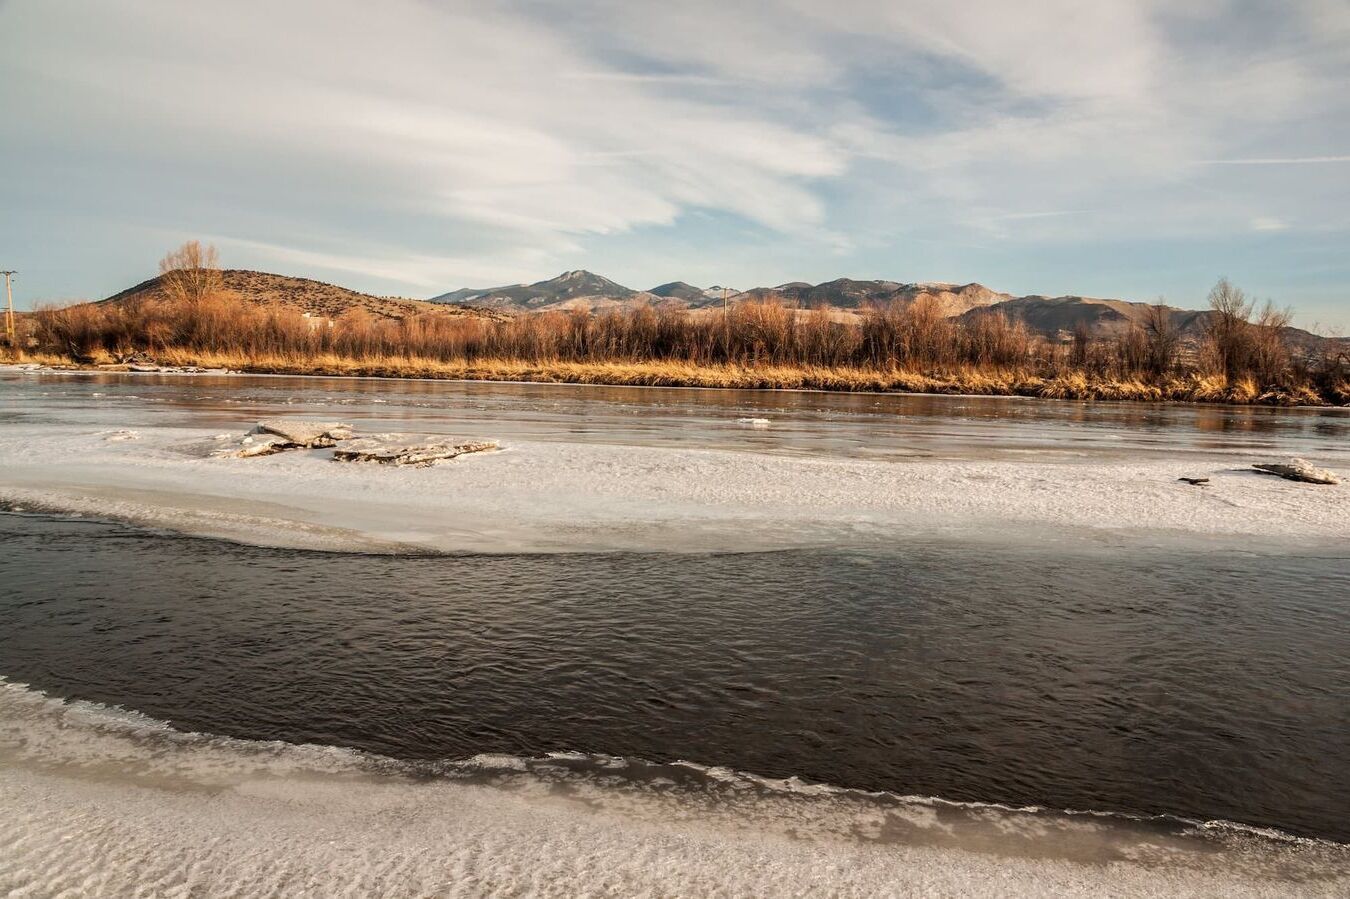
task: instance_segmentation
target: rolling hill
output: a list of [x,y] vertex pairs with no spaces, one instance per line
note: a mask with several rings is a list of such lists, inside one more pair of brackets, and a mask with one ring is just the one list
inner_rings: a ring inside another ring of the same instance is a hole
[[467,304],[483,308],[528,311],[556,308],[569,308],[581,302],[596,308],[624,303],[638,296],[640,292],[588,271],[574,270],[562,274],[554,278],[529,284],[510,285],[479,290],[471,289],[460,289],[431,298],[430,302],[440,304]]
[[683,281],[675,281],[654,287],[647,292],[653,296],[665,299],[673,299],[691,302],[698,302],[707,299],[707,293],[702,289],[693,286]]
[[[1021,321],[1032,331],[1047,336],[1067,336],[1080,326],[1086,327],[1094,336],[1108,338],[1122,335],[1133,325],[1142,325],[1149,304],[1128,301],[1070,296],[1054,297],[1027,296],[1012,297],[983,309],[971,309],[959,317],[968,320],[993,311]],[[1169,308],[1169,317],[1178,331],[1197,330],[1200,321],[1207,313]]]
[[860,281],[846,278],[842,278],[812,286],[799,283],[784,285],[773,289],[777,294],[805,308],[821,306],[844,309],[858,309],[898,302],[911,303],[921,297],[930,297],[936,300],[946,315],[957,315],[974,308],[985,307],[1010,299],[1009,295],[995,292],[978,284],[957,285],[942,283],[903,283],[881,280]]
[[[375,296],[314,280],[247,270],[223,270],[221,274],[225,289],[247,302],[262,306],[293,309],[314,317],[334,319],[349,309],[358,308],[380,318],[399,319],[418,314],[449,315],[485,315],[484,310],[461,304],[449,305],[405,298]],[[107,298],[102,303],[114,303],[162,297],[161,277],[156,276]],[[492,317],[502,318],[501,313],[492,313]]]
[[[967,321],[984,314],[998,313],[1022,322],[1033,332],[1051,339],[1067,340],[1081,324],[1094,339],[1111,339],[1123,336],[1132,326],[1145,327],[1146,315],[1153,304],[1129,301],[1071,296],[1059,297],[1028,296],[1014,298],[983,308],[970,310],[958,317]],[[1170,325],[1184,345],[1195,345],[1218,314],[1208,310],[1188,310],[1164,305]],[[1283,332],[1288,345],[1305,352],[1321,350],[1329,346],[1343,346],[1350,351],[1350,340],[1320,336],[1300,328],[1286,327]]]

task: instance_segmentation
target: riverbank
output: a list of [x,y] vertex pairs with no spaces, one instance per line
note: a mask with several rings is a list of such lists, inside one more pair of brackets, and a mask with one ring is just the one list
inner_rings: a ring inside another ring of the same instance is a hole
[[[1350,385],[1342,385],[1324,397],[1309,386],[1263,388],[1250,378],[1231,381],[1221,376],[1190,374],[1155,383],[1134,379],[1119,379],[1076,372],[1047,376],[1021,369],[957,367],[949,370],[926,372],[899,368],[812,367],[706,364],[662,360],[619,362],[534,361],[503,358],[446,361],[418,356],[353,357],[334,355],[297,356],[277,354],[247,355],[172,349],[143,357],[148,364],[263,374],[305,375],[584,384],[614,386],[644,386],[743,389],[817,390],[835,392],[919,393],[946,395],[1006,396],[1067,400],[1208,403],[1279,406],[1334,406],[1350,402]],[[80,361],[50,352],[0,355],[0,362],[89,370],[129,370],[106,352]]]

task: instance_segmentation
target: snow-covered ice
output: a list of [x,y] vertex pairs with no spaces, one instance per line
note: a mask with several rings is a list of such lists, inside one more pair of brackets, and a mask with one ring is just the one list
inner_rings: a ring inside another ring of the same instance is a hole
[[[1251,462],[1299,454],[1332,471],[1350,472],[1350,417],[1337,410],[1184,410],[983,398],[847,396],[691,391],[238,376],[91,375],[0,371],[0,501],[120,519],[188,533],[291,547],[377,551],[706,551],[890,544],[916,537],[1099,543],[1193,540],[1252,548],[1344,546],[1350,534],[1350,489],[1291,484],[1254,473]],[[335,466],[329,449],[244,459],[220,458],[223,438],[276,416],[351,421],[359,434],[401,430],[501,442],[503,450],[415,470]],[[773,421],[773,428],[728,426],[729,421]],[[1182,476],[1210,478],[1204,490],[1177,481]]]
[[[8,425],[0,434],[0,499],[252,543],[324,549],[506,552],[584,550],[716,551],[898,542],[917,535],[953,537],[1104,540],[1193,538],[1345,545],[1350,536],[1350,490],[1296,485],[1243,469],[1242,458],[1187,459],[1184,465],[1158,458],[1068,462],[925,459],[906,462],[558,441],[510,440],[501,451],[416,470],[340,466],[331,463],[331,450],[301,451],[250,459],[216,458],[217,428],[141,427],[136,441],[108,442],[101,429],[59,424]],[[1180,473],[1211,478],[1204,491],[1176,481]]]
[[971,895],[1336,896],[1350,888],[1348,847],[1233,828],[954,804],[765,781],[715,769],[683,785],[666,778],[624,778],[625,759],[600,759],[590,772],[569,765],[578,755],[536,760],[486,756],[442,766],[441,771],[333,748],[244,741],[182,732],[143,716],[84,703],[63,703],[17,684],[0,682],[0,891],[12,895],[285,895],[289,896],[444,895]]

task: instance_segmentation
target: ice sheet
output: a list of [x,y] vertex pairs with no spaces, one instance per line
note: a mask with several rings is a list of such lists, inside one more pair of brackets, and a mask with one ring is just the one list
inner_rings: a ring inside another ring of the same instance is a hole
[[[80,425],[19,422],[0,431],[0,500],[259,544],[338,550],[503,552],[594,550],[712,551],[829,545],[886,545],[918,535],[1002,539],[1095,541],[1217,539],[1252,548],[1267,546],[1343,547],[1350,536],[1350,489],[1295,484],[1250,472],[1242,456],[1055,461],[883,460],[577,442],[513,440],[500,450],[417,470],[333,464],[330,450],[299,451],[252,459],[212,458],[221,430],[138,426],[136,440],[119,440],[115,431]],[[1210,477],[1210,485],[1198,488],[1176,481],[1180,475]]]
[[870,794],[753,778],[724,770],[666,765],[664,778],[631,761],[566,754],[538,759],[484,757],[434,768],[329,748],[251,742],[182,732],[134,713],[53,699],[19,685],[0,681],[0,892],[27,895],[286,895],[290,896],[441,895],[971,895],[1333,896],[1350,888],[1350,852],[1347,847],[1224,826],[1161,824],[1112,816],[1020,810]]

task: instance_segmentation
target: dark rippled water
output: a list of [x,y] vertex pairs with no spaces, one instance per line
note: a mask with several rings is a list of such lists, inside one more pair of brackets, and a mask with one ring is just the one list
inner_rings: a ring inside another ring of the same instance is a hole
[[1350,839],[1350,559],[1285,556],[1095,552],[903,542],[886,555],[831,553],[378,557],[272,550],[160,535],[111,524],[5,513],[0,516],[0,673],[56,695],[125,705],[184,728],[248,738],[330,743],[415,759],[570,750],[661,760],[685,759],[758,773],[956,799],[1227,819],[1342,840]]

